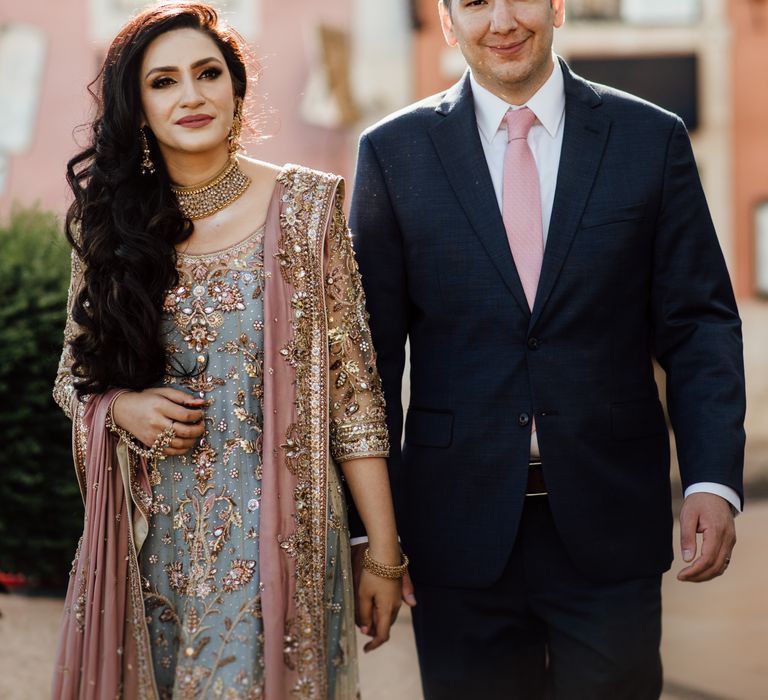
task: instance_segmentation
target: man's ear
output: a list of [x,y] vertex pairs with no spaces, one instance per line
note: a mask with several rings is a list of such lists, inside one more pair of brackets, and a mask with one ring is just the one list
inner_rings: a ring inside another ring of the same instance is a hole
[[553,25],[556,29],[562,27],[565,21],[565,0],[551,0],[551,6],[553,10],[554,16]]
[[449,11],[444,0],[438,0],[438,11],[440,19],[442,31],[446,42],[449,46],[454,47],[458,44],[458,42],[453,31],[453,22]]

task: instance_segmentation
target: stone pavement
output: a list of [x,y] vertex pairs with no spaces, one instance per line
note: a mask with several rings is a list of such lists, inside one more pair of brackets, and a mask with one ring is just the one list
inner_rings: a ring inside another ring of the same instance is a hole
[[[768,500],[752,502],[738,520],[738,543],[728,575],[708,584],[681,584],[669,573],[664,581],[664,638],[662,648],[667,681],[663,700],[768,700],[768,559],[765,555],[768,526]],[[0,595],[0,700],[46,700],[55,649],[55,639],[62,602],[58,599]],[[361,655],[361,679],[364,700],[422,700],[412,632],[405,613],[398,621],[388,644],[369,655]],[[482,700],[482,689],[478,688],[477,697],[466,700]]]

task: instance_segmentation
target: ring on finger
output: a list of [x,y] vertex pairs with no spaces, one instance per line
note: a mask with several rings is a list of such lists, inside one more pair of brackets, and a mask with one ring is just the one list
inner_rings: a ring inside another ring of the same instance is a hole
[[158,456],[165,456],[166,451],[170,446],[176,435],[175,431],[173,427],[174,421],[171,422],[168,428],[163,429],[156,439],[150,450]]

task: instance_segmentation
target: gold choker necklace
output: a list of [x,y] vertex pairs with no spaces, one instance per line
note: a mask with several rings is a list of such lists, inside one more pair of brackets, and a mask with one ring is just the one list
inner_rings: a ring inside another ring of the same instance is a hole
[[171,185],[171,189],[176,197],[179,208],[183,215],[193,221],[207,217],[223,209],[238,199],[246,190],[251,182],[251,178],[241,171],[237,158],[232,158],[222,171],[209,180],[201,184],[187,187],[180,187]]

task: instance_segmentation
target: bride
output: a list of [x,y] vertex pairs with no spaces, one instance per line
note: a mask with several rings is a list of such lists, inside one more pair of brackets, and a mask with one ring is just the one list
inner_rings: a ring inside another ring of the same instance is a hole
[[[370,650],[384,642],[398,611],[406,560],[398,545],[385,461],[388,451],[384,406],[359,276],[342,208],[344,183],[338,177],[294,165],[279,167],[237,154],[247,82],[241,42],[208,5],[176,2],[144,11],[127,24],[112,43],[103,66],[91,144],[69,162],[68,178],[75,196],[67,217],[67,234],[73,248],[68,322],[54,396],[73,421],[74,460],[86,508],[84,532],[72,567],[52,695],[57,699],[92,698],[356,698],[355,608]],[[342,478],[346,481],[370,538],[358,592],[354,602]]]

